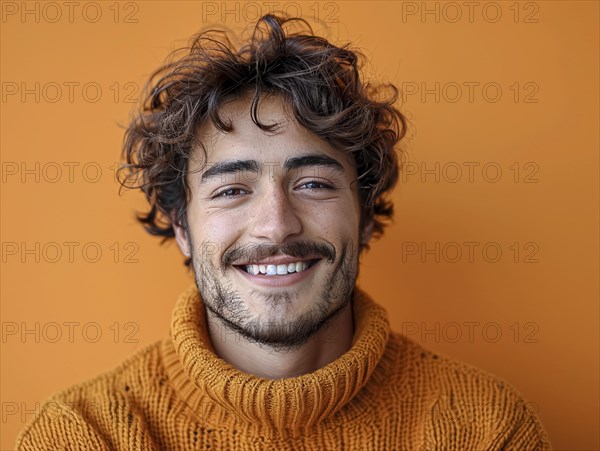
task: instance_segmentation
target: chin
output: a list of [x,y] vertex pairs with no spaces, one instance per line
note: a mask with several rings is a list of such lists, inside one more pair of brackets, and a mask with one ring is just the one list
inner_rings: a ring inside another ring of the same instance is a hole
[[309,293],[303,293],[299,290],[282,289],[277,291],[263,292],[256,290],[249,290],[247,299],[249,310],[256,312],[257,318],[266,319],[270,321],[292,321],[311,309]]

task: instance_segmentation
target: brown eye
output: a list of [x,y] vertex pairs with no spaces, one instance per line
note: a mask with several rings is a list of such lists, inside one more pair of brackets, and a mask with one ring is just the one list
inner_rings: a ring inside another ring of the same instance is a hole
[[245,194],[246,191],[240,188],[228,188],[219,192],[211,198],[214,198],[212,199],[221,198],[229,198],[236,197],[240,196],[243,191]]
[[300,185],[300,189],[302,187],[306,187],[306,189],[313,190],[319,190],[323,189],[328,190],[334,190],[336,189],[332,186],[328,184],[317,181],[310,181]]

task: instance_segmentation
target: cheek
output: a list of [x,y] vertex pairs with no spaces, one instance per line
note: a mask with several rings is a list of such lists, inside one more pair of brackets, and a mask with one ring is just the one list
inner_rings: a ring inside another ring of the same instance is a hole
[[245,221],[233,215],[221,214],[195,210],[189,210],[189,225],[192,238],[197,253],[210,254],[216,258],[221,256],[238,238],[242,232],[242,225]]
[[334,239],[338,237],[350,238],[354,240],[358,233],[359,225],[359,213],[355,205],[351,202],[338,203],[327,205],[322,205],[308,209],[304,212],[305,224],[309,226],[312,231],[329,239]]

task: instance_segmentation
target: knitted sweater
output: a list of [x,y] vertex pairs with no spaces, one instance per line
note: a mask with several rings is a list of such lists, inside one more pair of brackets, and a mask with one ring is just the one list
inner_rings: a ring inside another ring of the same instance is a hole
[[239,371],[216,355],[206,328],[205,311],[196,287],[192,286],[179,297],[173,314],[170,337],[140,350],[114,370],[52,396],[17,438],[17,450],[321,450],[550,450],[548,438],[535,413],[513,387],[498,378],[449,358],[436,355],[403,336],[390,330],[386,311],[356,287],[353,297],[355,331],[351,349],[325,367],[298,377],[270,380]]

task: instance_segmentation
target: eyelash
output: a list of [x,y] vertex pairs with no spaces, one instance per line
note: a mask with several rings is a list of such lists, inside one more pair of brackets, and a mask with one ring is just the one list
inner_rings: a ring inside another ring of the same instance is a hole
[[225,197],[223,198],[232,197],[238,197],[239,195],[240,194],[235,195],[225,196],[224,194],[230,191],[246,191],[240,188],[228,188],[219,192],[212,197],[212,199],[216,199],[220,197]]
[[337,189],[333,186],[329,184],[317,181],[309,181],[299,186],[306,186],[304,185],[314,184],[321,185],[322,188],[308,188],[312,190],[317,189],[335,190]]
[[[240,194],[230,195],[224,195],[228,192],[233,191],[247,191],[241,188],[226,188],[214,195],[211,199],[217,199],[221,197],[224,198],[235,198],[240,196]],[[334,191],[338,189],[333,186],[322,182],[314,181],[309,181],[299,186],[303,186],[313,184],[320,185],[320,188],[307,188],[310,190],[317,190],[322,189]]]

